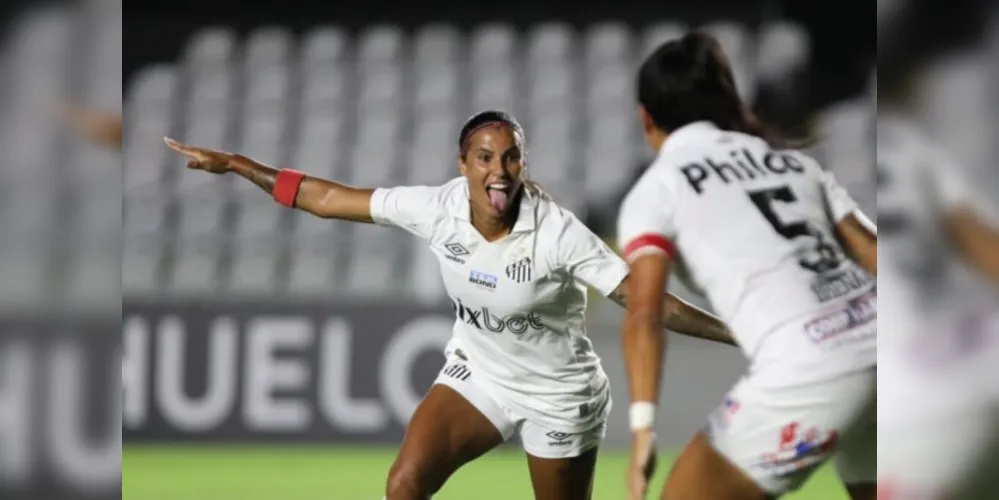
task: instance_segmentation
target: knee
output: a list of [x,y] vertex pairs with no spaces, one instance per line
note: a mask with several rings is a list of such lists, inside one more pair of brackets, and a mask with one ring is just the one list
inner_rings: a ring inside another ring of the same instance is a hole
[[438,490],[432,486],[426,473],[420,466],[411,460],[397,459],[393,464],[388,475],[386,487],[387,500],[426,500]]

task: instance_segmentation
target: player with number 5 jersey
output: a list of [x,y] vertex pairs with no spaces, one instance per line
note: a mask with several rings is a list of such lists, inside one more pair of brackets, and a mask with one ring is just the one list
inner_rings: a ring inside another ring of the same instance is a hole
[[783,146],[756,121],[738,97],[727,60],[714,39],[696,32],[662,46],[645,61],[637,77],[640,113],[647,141],[658,156],[623,201],[619,216],[619,242],[631,267],[629,314],[624,327],[625,352],[632,391],[632,425],[636,435],[636,456],[630,481],[633,497],[641,497],[643,464],[651,454],[650,438],[664,347],[661,338],[648,335],[659,323],[652,315],[657,308],[645,299],[661,292],[671,272],[706,295],[751,362],[749,373],[739,381],[678,461],[667,484],[664,498],[748,499],[778,496],[797,488],[817,466],[839,451],[845,456],[839,471],[855,498],[873,498],[876,473],[875,405],[876,395],[876,233],[847,192],[809,156]]

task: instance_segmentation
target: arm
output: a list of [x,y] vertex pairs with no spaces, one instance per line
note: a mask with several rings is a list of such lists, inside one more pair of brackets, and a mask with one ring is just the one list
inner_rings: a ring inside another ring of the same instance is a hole
[[[370,207],[373,189],[355,188],[324,179],[305,175],[300,184],[294,200],[294,207],[320,217],[340,219],[358,222],[373,223]],[[240,155],[234,155],[229,163],[229,170],[250,181],[272,196],[280,171]]]
[[872,275],[877,276],[877,236],[876,229],[870,221],[857,210],[835,225],[836,237],[850,258],[856,262]]
[[627,280],[627,296],[626,316],[622,329],[622,340],[632,402],[644,402],[657,403],[667,340],[667,336],[663,334],[665,310],[662,294],[667,282],[669,271],[669,258],[662,254],[647,254],[637,257],[631,264],[631,278]]
[[860,211],[857,203],[850,195],[836,180],[832,172],[820,171],[820,180],[827,207],[828,216],[834,228],[835,235],[840,245],[851,259],[872,275],[877,276],[877,230],[875,225]]
[[91,141],[112,149],[122,150],[123,136],[122,115],[103,112],[68,105],[63,111],[63,118],[80,133],[85,136]]
[[945,228],[949,235],[955,247],[965,260],[982,273],[994,284],[999,285],[999,231],[989,225],[973,211],[965,208],[959,208],[950,212],[944,221]]
[[371,201],[374,190],[351,187],[323,179],[308,176],[289,170],[280,170],[263,164],[244,156],[210,149],[186,145],[166,137],[167,146],[186,157],[188,168],[207,171],[216,174],[234,173],[252,182],[268,194],[275,196],[275,190],[289,190],[287,202],[291,202],[294,207],[320,217],[341,219],[369,223],[373,222],[371,211]]
[[[727,327],[721,320],[672,294],[666,293],[662,300],[662,321],[665,328],[687,336],[734,346],[738,345],[732,336]],[[629,281],[627,277],[609,296],[611,300],[623,307],[627,308]]]

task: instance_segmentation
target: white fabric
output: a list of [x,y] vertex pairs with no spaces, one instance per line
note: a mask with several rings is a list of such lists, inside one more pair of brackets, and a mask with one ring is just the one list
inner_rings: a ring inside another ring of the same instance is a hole
[[[618,244],[630,251],[641,251],[629,243],[653,234],[670,239],[676,251],[674,270],[683,281],[709,298],[716,313],[730,326],[739,344],[751,360],[793,358],[797,363],[817,366],[817,371],[773,378],[775,385],[805,383],[798,375],[817,380],[876,364],[876,341],[873,332],[876,314],[875,280],[844,254],[835,236],[834,224],[857,210],[855,202],[843,188],[811,158],[795,150],[772,150],[764,140],[744,134],[722,131],[708,122],[697,122],[673,132],[664,143],[661,152],[623,201],[618,223]],[[824,323],[831,331],[807,334],[804,325],[811,321]],[[842,330],[865,329],[865,335],[845,334]],[[793,331],[780,339],[774,333]],[[844,338],[854,338],[856,342],[839,342]],[[838,341],[823,341],[833,335]]]
[[[606,432],[606,420],[592,428],[576,433],[570,433],[550,428],[527,419],[518,412],[501,404],[480,384],[478,374],[463,357],[463,352],[452,352],[434,383],[445,385],[453,389],[468,401],[495,426],[505,441],[515,435],[519,435],[524,451],[533,456],[552,459],[577,457],[598,446],[602,441]],[[609,408],[611,404],[609,394],[603,403]]]
[[425,239],[439,262],[444,283],[457,316],[450,348],[465,351],[469,364],[480,375],[478,383],[502,404],[531,421],[562,432],[576,433],[599,426],[606,419],[608,381],[584,327],[588,285],[605,296],[614,291],[628,274],[627,265],[573,215],[546,197],[525,192],[513,233],[495,242],[486,242],[469,221],[468,187],[465,178],[457,178],[440,187],[404,187],[375,190],[370,209],[375,222],[402,228]]
[[751,375],[740,380],[709,419],[706,433],[713,446],[732,463],[741,469],[764,490],[777,495],[797,490],[822,463],[835,457],[838,472],[846,484],[872,483],[876,480],[878,451],[876,435],[877,373],[873,368],[830,380],[789,388],[776,389],[759,386]]

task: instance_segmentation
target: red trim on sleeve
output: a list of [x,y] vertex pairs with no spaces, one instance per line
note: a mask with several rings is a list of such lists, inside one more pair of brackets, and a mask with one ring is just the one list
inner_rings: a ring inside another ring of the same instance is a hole
[[299,190],[300,185],[306,175],[299,171],[291,169],[281,169],[278,173],[272,195],[275,200],[282,205],[293,208],[295,199]]
[[636,252],[644,248],[650,247],[658,249],[664,252],[672,258],[675,253],[675,248],[673,244],[669,239],[662,235],[653,233],[647,233],[638,236],[630,241],[624,248],[624,255],[626,260],[630,260]]

